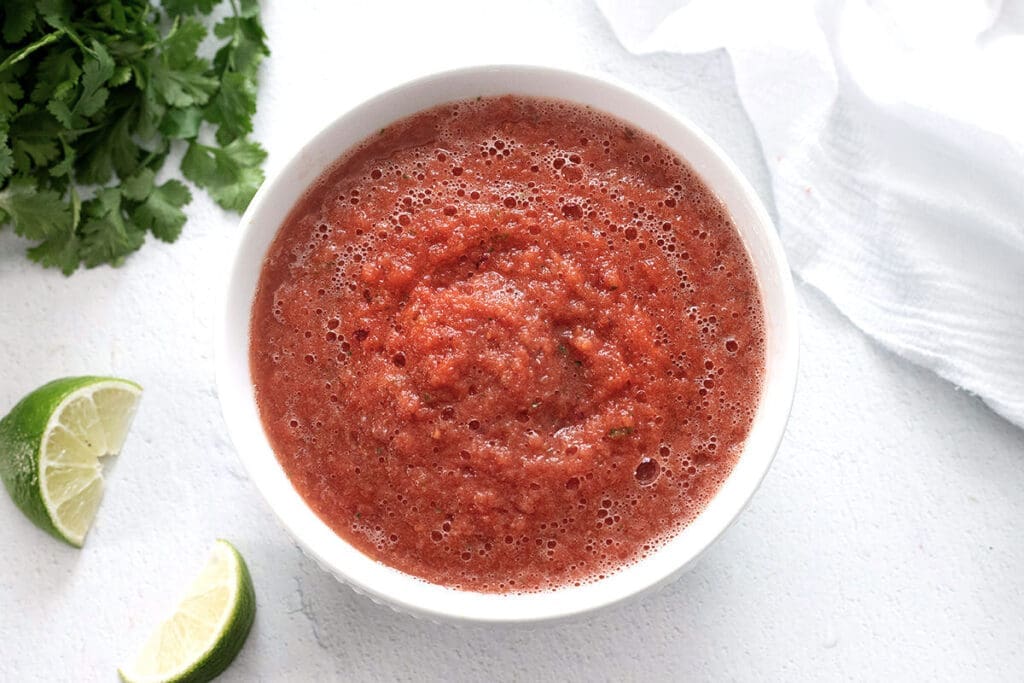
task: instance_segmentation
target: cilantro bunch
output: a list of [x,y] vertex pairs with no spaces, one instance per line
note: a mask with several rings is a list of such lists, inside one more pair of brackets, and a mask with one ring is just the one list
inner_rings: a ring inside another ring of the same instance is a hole
[[[257,70],[268,50],[256,0],[229,0],[227,8],[221,0],[165,0],[160,8],[145,0],[3,0],[0,4],[0,229],[10,223],[16,233],[34,242],[27,256],[43,265],[71,274],[80,266],[117,265],[143,245],[147,231],[166,243],[176,241],[187,218],[181,208],[192,200],[188,186],[175,178],[158,185],[155,179],[175,143],[186,146],[180,172],[227,210],[242,212],[262,182],[265,151],[249,138],[256,106]],[[197,54],[208,32],[203,20],[216,9],[223,17],[212,29],[218,47],[212,61]]]

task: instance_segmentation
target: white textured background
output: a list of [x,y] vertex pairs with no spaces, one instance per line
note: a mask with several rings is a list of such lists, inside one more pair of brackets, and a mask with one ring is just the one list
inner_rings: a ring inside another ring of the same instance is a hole
[[[112,373],[140,380],[147,392],[123,455],[109,472],[107,497],[85,548],[78,552],[43,535],[0,494],[0,680],[107,680],[174,603],[218,536],[232,540],[249,560],[260,606],[254,632],[224,680],[822,680],[1022,680],[1024,670],[1024,433],[990,413],[980,401],[873,345],[814,290],[798,282],[802,330],[802,369],[790,427],[771,473],[741,520],[690,574],[656,595],[575,624],[542,627],[465,629],[432,625],[382,609],[333,581],[294,547],[248,481],[227,438],[215,394],[212,344],[216,296],[237,222],[197,192],[185,233],[176,245],[150,244],[120,269],[101,268],[68,278],[30,265],[11,231],[0,232],[0,413],[39,383],[67,374]],[[445,4],[321,2],[264,2],[273,55],[264,68],[256,135],[270,151],[269,168],[279,168],[303,140],[349,106],[386,87],[427,71],[473,63],[519,61],[583,68],[611,75],[671,102],[716,139],[770,201],[761,153],[735,93],[730,64],[724,52],[692,57],[630,57],[618,46],[599,13],[587,3]],[[655,88],[667,71],[676,77],[674,89]]]

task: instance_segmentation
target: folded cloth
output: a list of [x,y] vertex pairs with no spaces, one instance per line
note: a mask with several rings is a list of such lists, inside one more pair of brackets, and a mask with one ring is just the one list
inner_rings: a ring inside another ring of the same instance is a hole
[[996,412],[1024,427],[1024,86],[1024,2],[900,0],[802,0],[774,2],[759,0],[596,0],[620,42],[632,53],[696,53],[725,47],[732,60],[738,92],[760,142],[771,177],[781,236],[795,274],[827,295],[853,323],[898,354],[979,395]]

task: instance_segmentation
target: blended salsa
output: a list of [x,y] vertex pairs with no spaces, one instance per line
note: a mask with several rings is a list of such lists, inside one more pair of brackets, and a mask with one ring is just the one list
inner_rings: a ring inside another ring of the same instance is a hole
[[455,102],[417,114],[380,130],[322,176],[286,218],[266,257],[252,312],[250,362],[262,423],[282,466],[306,502],[339,535],[374,559],[434,583],[484,592],[534,591],[593,581],[646,555],[689,523],[712,497],[737,461],[758,402],[765,361],[763,311],[749,257],[725,209],[687,164],[654,138],[608,115],[565,102],[510,96]]

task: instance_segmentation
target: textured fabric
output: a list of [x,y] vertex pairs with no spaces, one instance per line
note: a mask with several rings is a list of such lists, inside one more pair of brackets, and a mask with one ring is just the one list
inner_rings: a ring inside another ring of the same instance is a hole
[[655,0],[638,9],[632,0],[597,0],[617,37],[628,50],[637,54],[664,52],[692,53],[725,48],[732,58],[739,94],[760,140],[771,177],[782,237],[795,274],[824,292],[855,324],[895,352],[976,393],[997,412],[1024,427],[1024,84],[1024,3],[863,1]]

